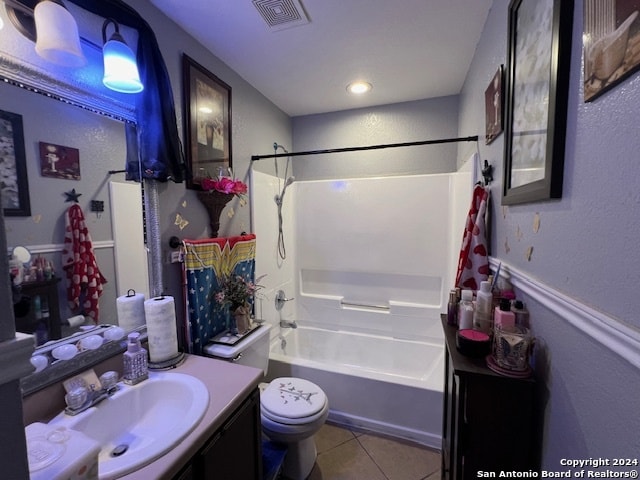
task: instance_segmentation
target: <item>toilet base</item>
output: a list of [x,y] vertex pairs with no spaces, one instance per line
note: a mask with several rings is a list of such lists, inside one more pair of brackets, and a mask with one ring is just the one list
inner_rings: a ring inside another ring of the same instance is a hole
[[317,451],[313,435],[303,440],[296,442],[287,444],[288,449],[283,466],[282,473],[285,478],[292,480],[305,480],[310,474],[314,466],[317,456]]

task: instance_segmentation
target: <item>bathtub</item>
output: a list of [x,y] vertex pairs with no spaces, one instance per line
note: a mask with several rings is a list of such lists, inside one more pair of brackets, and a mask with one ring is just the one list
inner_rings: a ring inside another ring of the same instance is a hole
[[269,380],[283,376],[293,376],[307,379],[319,385],[327,394],[330,406],[329,422],[362,429],[412,441],[437,449],[441,449],[441,441],[444,371],[444,343],[414,341],[361,333],[328,330],[314,327],[300,326],[296,329],[276,327],[272,331],[268,376]]

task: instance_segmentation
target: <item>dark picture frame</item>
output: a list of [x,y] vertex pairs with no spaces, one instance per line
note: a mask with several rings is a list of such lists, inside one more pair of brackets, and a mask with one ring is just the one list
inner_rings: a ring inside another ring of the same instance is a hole
[[616,86],[640,69],[640,52],[638,48],[640,41],[640,5],[638,0],[595,0],[589,2],[585,2],[583,23],[584,81],[584,101],[589,102],[594,100],[604,93]]
[[507,205],[533,202],[561,198],[562,194],[564,159],[573,13],[573,0],[511,0],[509,7],[508,44],[508,60],[506,73],[504,174],[502,204]]
[[486,145],[492,143],[503,130],[504,94],[503,84],[504,66],[501,64],[497,71],[494,75],[489,85],[485,91],[485,113]]
[[0,184],[3,210],[5,216],[31,216],[29,192],[22,115],[0,110]]
[[184,53],[182,58],[183,80],[183,97],[187,171],[186,188],[200,190],[201,178],[216,177],[222,167],[225,172],[232,167],[231,124],[231,87]]
[[39,142],[40,168],[41,176],[46,177],[73,180],[79,181],[81,179],[79,150],[75,148],[44,142]]

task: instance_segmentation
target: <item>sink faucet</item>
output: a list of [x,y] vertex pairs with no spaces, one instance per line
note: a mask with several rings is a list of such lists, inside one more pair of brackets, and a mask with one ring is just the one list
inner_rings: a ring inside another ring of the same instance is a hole
[[109,371],[101,375],[100,379],[101,388],[97,389],[95,385],[87,385],[86,381],[80,376],[75,381],[72,388],[65,396],[65,401],[67,405],[64,412],[68,415],[76,415],[94,406],[115,393],[118,389],[117,380],[118,382],[118,374],[114,371]]

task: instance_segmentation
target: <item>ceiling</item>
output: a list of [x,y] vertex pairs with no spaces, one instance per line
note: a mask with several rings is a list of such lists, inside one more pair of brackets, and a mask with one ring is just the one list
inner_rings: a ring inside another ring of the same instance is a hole
[[[459,94],[493,0],[188,0],[149,0],[158,8],[287,114],[293,117]],[[261,2],[265,11],[277,20],[284,17],[295,18],[297,12],[309,19],[308,23],[299,25],[295,22],[281,25],[280,29],[271,28],[253,3]],[[355,96],[346,92],[346,85],[355,80],[365,80],[374,86],[367,95]]]

